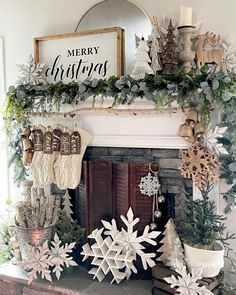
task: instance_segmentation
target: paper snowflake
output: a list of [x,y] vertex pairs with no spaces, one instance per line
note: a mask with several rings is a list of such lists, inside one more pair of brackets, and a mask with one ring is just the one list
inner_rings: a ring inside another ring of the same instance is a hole
[[176,263],[176,267],[175,271],[181,275],[176,277],[177,276],[171,275],[173,276],[164,278],[165,281],[170,284],[171,288],[177,288],[176,292],[178,292],[182,295],[214,295],[211,291],[206,289],[206,286],[199,286],[198,282],[197,281],[202,278],[201,273],[201,269],[194,269],[191,274],[187,272],[186,268],[187,267],[177,260],[176,259],[175,265]]
[[[149,225],[146,226],[142,234],[143,235],[138,236],[138,232],[134,230],[134,226],[139,222],[140,218],[134,218],[132,208],[129,208],[127,215],[127,219],[125,216],[121,215],[121,219],[124,223],[126,225],[127,229],[122,228],[121,233],[118,231],[116,221],[113,219],[111,223],[102,220],[102,222],[106,230],[104,234],[112,237],[112,239],[116,241],[119,246],[122,246],[122,253],[126,253],[130,252],[133,257],[135,262],[137,254],[141,259],[143,267],[146,270],[148,266],[152,268],[155,264],[153,258],[157,255],[154,253],[146,253],[143,251],[145,248],[142,243],[150,244],[154,246],[158,244],[156,242],[154,239],[162,232],[154,231],[149,232],[150,228]],[[137,270],[133,263],[126,267],[126,277],[128,280],[132,272],[137,273]]]
[[207,181],[213,182],[218,180],[219,176],[218,171],[218,159],[216,155],[208,152],[205,148],[198,144],[195,144],[190,148],[182,152],[182,163],[179,169],[180,169],[182,175],[187,178],[191,178],[197,187],[201,188],[205,185]]
[[[118,285],[126,276],[126,273],[122,269],[129,266],[134,259],[129,250],[126,254],[122,254],[122,247],[117,244],[116,240],[114,240],[109,236],[103,239],[102,234],[105,228],[101,228],[100,230],[96,229],[87,237],[96,241],[90,248],[88,243],[83,246],[83,250],[80,254],[84,255],[83,261],[89,257],[93,257],[92,264],[99,267],[92,268],[89,273],[94,275],[93,279],[97,278],[100,283],[110,271],[113,277],[111,284],[115,281]],[[118,233],[117,237],[122,234]]]
[[65,265],[68,269],[70,266],[74,266],[78,265],[73,261],[73,258],[69,256],[69,253],[71,253],[76,243],[75,242],[71,243],[68,246],[67,242],[65,245],[60,246],[61,242],[57,234],[55,234],[54,239],[55,240],[51,242],[50,253],[50,258],[52,265],[53,269],[52,271],[56,276],[59,281],[62,270]]
[[21,75],[17,81],[16,83],[19,84],[32,84],[37,85],[43,83],[45,83],[45,81],[42,76],[43,70],[45,66],[45,64],[39,64],[38,62],[36,65],[33,58],[31,54],[26,65],[17,65],[17,67],[19,70],[21,74]]
[[206,149],[211,152],[215,152],[217,155],[224,154],[228,154],[227,150],[222,146],[224,145],[218,142],[218,138],[222,138],[225,131],[226,131],[227,127],[220,127],[216,126],[214,129],[210,129],[205,135],[203,138],[203,144]]
[[48,281],[52,281],[51,272],[55,273],[58,280],[59,280],[61,272],[63,271],[63,266],[70,267],[68,266],[73,266],[77,265],[68,254],[72,252],[72,250],[76,243],[67,244],[60,247],[61,242],[57,234],[54,234],[54,240],[50,243],[52,244],[49,248],[48,241],[45,241],[43,245],[37,247],[26,244],[27,259],[25,259],[18,264],[21,266],[27,271],[28,278],[28,285],[40,275],[42,279],[44,278],[48,280]]
[[[116,221],[113,219],[111,223],[106,221],[102,221],[104,228],[94,230],[87,238],[95,239],[96,243],[91,246],[91,247],[87,244],[83,246],[83,250],[81,254],[85,256],[84,260],[89,257],[93,257],[92,264],[98,266],[88,272],[100,281],[102,281],[107,274],[111,272],[113,276],[112,284],[115,280],[118,283],[126,277],[128,279],[132,272],[137,273],[137,270],[134,264],[137,254],[141,258],[144,269],[147,269],[148,265],[151,267],[155,265],[153,258],[157,255],[154,253],[146,253],[142,250],[146,248],[142,245],[143,241],[152,245],[156,245],[156,241],[153,240],[161,233],[156,231],[149,232],[149,226],[146,226],[141,236],[138,236],[137,231],[132,230],[139,221],[139,217],[134,219],[134,216],[131,207],[127,214],[127,218],[123,216],[120,217],[127,227],[127,231],[122,228],[121,232],[117,228]],[[103,232],[107,237],[103,239],[102,234]]]
[[27,244],[25,245],[28,258],[19,263],[19,265],[23,267],[27,272],[28,278],[28,284],[30,284],[33,280],[37,279],[38,275],[41,275],[41,279],[45,278],[49,281],[53,281],[52,280],[49,268],[51,264],[50,258],[48,254],[49,250],[48,245],[48,241],[45,241],[43,245],[42,246],[32,247],[31,245]]
[[149,197],[153,195],[157,194],[160,187],[160,184],[157,176],[152,176],[150,172],[146,175],[148,176],[141,177],[141,180],[139,186],[141,194],[143,194],[149,196]]

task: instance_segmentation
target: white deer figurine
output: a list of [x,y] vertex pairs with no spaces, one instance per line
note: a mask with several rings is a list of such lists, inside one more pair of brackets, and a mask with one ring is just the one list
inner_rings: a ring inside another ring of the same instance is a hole
[[[226,66],[224,60],[224,55],[223,50],[221,47],[222,40],[219,34],[217,37],[215,34],[208,32],[205,34],[196,36],[196,52],[197,66],[199,70],[206,64],[211,63],[215,63],[217,66],[215,70],[216,71],[221,71],[226,72]],[[211,48],[206,48],[206,45],[210,45]]]

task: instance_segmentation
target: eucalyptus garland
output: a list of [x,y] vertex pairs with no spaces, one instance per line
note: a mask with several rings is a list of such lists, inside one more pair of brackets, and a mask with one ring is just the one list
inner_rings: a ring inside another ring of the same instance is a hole
[[221,72],[213,73],[208,73],[207,68],[202,73],[198,74],[192,72],[185,74],[181,71],[174,75],[146,75],[144,79],[136,80],[128,75],[120,77],[113,76],[107,79],[86,79],[83,81],[72,82],[67,84],[60,82],[54,84],[48,83],[38,85],[28,84],[23,84],[15,86],[10,86],[7,95],[7,100],[5,114],[5,119],[9,122],[8,127],[9,142],[11,150],[11,155],[10,164],[14,164],[16,172],[15,181],[18,182],[25,177],[26,170],[21,161],[22,151],[20,140],[21,128],[25,126],[28,120],[26,114],[28,112],[49,112],[56,107],[59,111],[63,104],[77,105],[88,98],[93,97],[94,103],[97,96],[108,97],[113,97],[113,107],[122,104],[131,104],[138,97],[149,100],[155,103],[156,108],[171,107],[173,101],[177,102],[182,109],[194,107],[199,111],[202,121],[208,126],[211,112],[216,109],[220,111],[222,115],[222,125],[228,127],[227,132],[224,138],[219,139],[225,145],[229,152],[229,156],[225,156],[221,160],[222,177],[233,187],[223,196],[227,203],[226,212],[229,212],[236,197],[236,74],[232,73],[225,74]]

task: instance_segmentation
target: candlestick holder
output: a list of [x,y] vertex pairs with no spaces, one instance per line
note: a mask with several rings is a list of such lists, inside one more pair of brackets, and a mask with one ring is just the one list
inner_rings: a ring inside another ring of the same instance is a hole
[[192,66],[191,62],[194,60],[195,54],[195,53],[192,49],[192,42],[191,37],[195,30],[195,27],[193,26],[188,25],[184,26],[179,26],[178,29],[180,36],[180,41],[182,46],[182,50],[179,53],[179,60],[182,62],[183,66],[182,66],[185,73],[187,73],[192,70]]

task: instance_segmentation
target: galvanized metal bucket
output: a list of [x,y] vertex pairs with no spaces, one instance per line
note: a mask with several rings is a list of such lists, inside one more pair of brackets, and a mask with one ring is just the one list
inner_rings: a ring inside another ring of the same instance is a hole
[[22,259],[27,259],[27,255],[26,244],[29,244],[33,246],[39,246],[43,244],[46,240],[50,243],[53,231],[53,226],[48,227],[44,228],[40,228],[34,229],[30,228],[26,228],[15,226],[17,239],[18,241],[21,253]]

